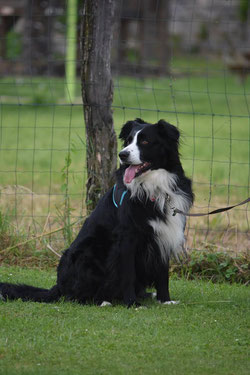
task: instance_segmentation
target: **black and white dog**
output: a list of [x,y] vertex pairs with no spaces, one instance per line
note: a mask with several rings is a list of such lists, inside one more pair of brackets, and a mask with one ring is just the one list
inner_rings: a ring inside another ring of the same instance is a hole
[[105,301],[111,302],[115,300],[122,301],[128,306],[139,305],[139,300],[147,295],[146,287],[155,287],[157,299],[163,303],[170,302],[169,287],[169,260],[171,256],[177,256],[182,252],[184,240],[185,217],[178,214],[173,217],[173,207],[186,211],[190,210],[193,200],[191,182],[185,175],[180,161],[178,149],[179,143],[179,132],[177,128],[162,120],[155,124],[149,124],[140,119],[125,123],[119,136],[124,142],[124,148],[119,154],[121,165],[116,174],[116,185],[102,197],[96,208],[84,224],[75,240],[62,256],[57,270],[57,284],[49,290],[25,285],[18,285],[6,283],[0,283],[0,294],[3,299],[18,299],[42,302],[58,301],[61,297],[81,303],[92,303],[101,304]]

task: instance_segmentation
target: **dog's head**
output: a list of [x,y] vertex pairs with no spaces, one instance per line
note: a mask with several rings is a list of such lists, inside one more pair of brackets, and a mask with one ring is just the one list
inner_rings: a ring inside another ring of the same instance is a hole
[[152,170],[163,168],[172,173],[180,164],[178,149],[180,133],[176,127],[162,120],[155,124],[149,124],[140,119],[136,119],[135,121],[129,121],[123,126],[119,137],[124,141],[124,147],[119,154],[120,162],[125,169],[124,178],[124,182],[127,184],[131,183],[133,179],[150,172]]

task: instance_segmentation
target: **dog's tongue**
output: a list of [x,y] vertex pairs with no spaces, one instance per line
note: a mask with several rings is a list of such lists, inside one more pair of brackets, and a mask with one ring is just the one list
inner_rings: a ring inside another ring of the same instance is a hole
[[125,170],[124,179],[125,183],[131,183],[131,182],[134,178],[138,168],[138,165],[131,165]]

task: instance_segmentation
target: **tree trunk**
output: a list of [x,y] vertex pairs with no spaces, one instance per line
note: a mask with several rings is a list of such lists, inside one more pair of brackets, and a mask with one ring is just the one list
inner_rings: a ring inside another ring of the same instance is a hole
[[86,202],[88,211],[89,212],[95,207],[100,197],[112,186],[117,163],[117,145],[116,136],[114,130],[111,106],[113,97],[113,85],[111,75],[110,60],[115,0],[84,0],[82,23],[81,48],[82,52],[82,94],[86,129],[87,157],[87,175],[88,173]]

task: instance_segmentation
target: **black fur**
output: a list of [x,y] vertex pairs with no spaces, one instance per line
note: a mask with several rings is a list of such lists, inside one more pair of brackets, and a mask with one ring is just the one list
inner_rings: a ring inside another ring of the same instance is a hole
[[[25,301],[49,302],[56,301],[63,297],[68,300],[77,301],[81,303],[92,303],[100,304],[104,301],[110,301],[117,300],[122,301],[128,306],[138,303],[138,299],[144,297],[146,288],[154,286],[157,292],[157,299],[163,302],[170,300],[168,282],[169,257],[163,260],[153,229],[149,224],[149,219],[171,220],[169,213],[170,207],[166,207],[163,211],[158,208],[154,201],[149,199],[146,195],[131,198],[131,192],[129,188],[125,195],[122,204],[116,207],[113,201],[113,189],[110,189],[101,199],[96,208],[85,222],[74,242],[62,255],[57,271],[57,283],[52,289],[48,290],[25,285],[17,285],[6,283],[0,283],[0,294],[5,299],[15,299],[20,298]],[[151,144],[147,147],[140,146],[140,154],[143,161],[151,162],[151,170],[163,169],[176,175],[176,189],[184,195],[191,205],[193,198],[190,180],[185,177],[180,161],[178,152],[179,132],[175,127],[161,120],[155,125],[148,124],[139,118],[125,124],[121,130],[120,137],[126,146],[129,142],[128,138],[134,135],[136,131],[143,130],[140,134],[140,139],[149,139]],[[117,189],[126,190],[123,180],[124,172],[128,165],[122,164],[116,174],[116,183]]]

